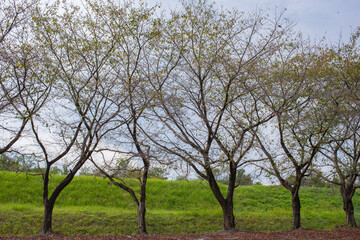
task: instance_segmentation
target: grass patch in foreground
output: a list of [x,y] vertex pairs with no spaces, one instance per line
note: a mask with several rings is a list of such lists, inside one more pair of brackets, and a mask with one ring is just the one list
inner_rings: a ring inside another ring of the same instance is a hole
[[[102,210],[96,209],[76,207],[62,207],[54,209],[53,222],[53,230],[69,236],[80,235],[132,235],[137,234],[136,212],[120,210],[115,208],[103,208]],[[222,230],[221,220],[222,216],[221,212],[217,211],[212,213],[204,212],[168,211],[148,211],[147,216],[147,228],[149,233],[164,234],[186,234],[212,232]],[[43,212],[42,208],[12,204],[10,205],[2,205],[0,208],[0,236],[13,235],[26,236],[39,234],[41,229],[42,216]],[[20,208],[21,211],[15,210]]]
[[39,207],[35,207],[27,204],[2,204],[0,207],[0,236],[9,235],[35,235],[40,233],[43,216],[43,209]]
[[[112,184],[108,180],[97,177],[76,176],[73,181],[60,195],[56,202],[53,219],[53,230],[66,235],[87,235],[132,234],[137,234],[136,210],[135,205],[128,194]],[[165,234],[202,233],[221,231],[223,227],[223,220],[221,208],[205,181],[169,181],[154,179],[149,179],[147,190],[147,229],[149,233]],[[42,195],[42,180],[40,176],[30,176],[0,171],[0,183],[2,187],[0,194],[0,235],[34,235],[40,233],[43,216]],[[234,211],[236,218],[236,225],[240,230],[257,231],[276,231],[291,230],[292,221],[291,196],[289,191],[280,186],[241,186],[236,189],[234,196]],[[303,227],[309,229],[331,229],[345,224],[345,214],[342,208],[342,200],[337,188],[301,188],[300,193],[302,207],[301,214]],[[357,191],[354,197],[355,219],[360,223],[360,195]],[[52,188],[65,177],[60,175],[51,176]],[[136,192],[140,188],[134,179],[128,179],[129,183],[134,185]],[[226,185],[220,185],[221,191],[226,192]]]
[[[281,209],[280,208],[269,211],[259,212],[249,212],[241,214],[237,219],[238,221],[237,227],[241,230],[260,232],[287,231],[292,229],[292,221],[293,221],[291,209],[287,210]],[[319,212],[314,210],[307,210],[302,210],[301,215],[302,226],[304,229],[327,230],[333,229],[344,224],[345,224],[345,215],[342,211],[335,210],[323,211]],[[339,219],[343,219],[344,222],[339,222]]]
[[[70,236],[83,235],[132,235],[137,234],[136,212],[115,208],[81,207],[73,206],[71,207],[56,207],[54,211],[53,222],[53,229],[57,232]],[[223,230],[222,221],[222,211],[216,209],[211,211],[183,211],[151,210],[147,212],[147,229],[149,233],[158,234],[189,234],[214,232]],[[26,236],[40,234],[43,210],[43,208],[29,205],[19,204],[6,204],[0,206],[0,236],[13,235]],[[282,231],[291,230],[292,216],[291,210],[285,210],[280,208],[269,211],[238,213],[236,217],[237,221],[237,226],[240,230],[269,232],[272,231]],[[344,214],[340,211],[326,211],[320,212],[305,210],[302,215],[303,227],[309,229],[325,230],[335,228],[339,223],[339,219],[342,219]]]

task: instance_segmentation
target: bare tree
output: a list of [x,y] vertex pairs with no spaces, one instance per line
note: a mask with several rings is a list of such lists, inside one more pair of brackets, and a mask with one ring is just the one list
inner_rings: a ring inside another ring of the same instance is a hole
[[[112,3],[108,6],[111,10],[111,15],[107,16],[111,21],[114,32],[122,34],[112,37],[118,39],[119,45],[111,59],[111,66],[118,82],[123,87],[124,92],[127,97],[124,103],[125,110],[118,115],[117,119],[125,124],[120,128],[108,139],[107,148],[102,149],[102,154],[103,162],[92,160],[93,164],[115,185],[129,193],[137,207],[138,227],[139,234],[147,234],[145,217],[146,211],[146,187],[151,161],[157,158],[155,154],[146,138],[143,132],[148,133],[152,131],[146,127],[149,108],[154,104],[158,92],[176,65],[177,61],[176,56],[171,56],[171,50],[167,50],[162,37],[162,20],[158,19],[154,17],[155,9],[146,7],[134,7],[129,3],[122,6]],[[134,164],[132,170],[138,173],[133,175],[139,180],[140,188],[139,196],[118,170],[123,170],[119,166],[124,165],[125,160]],[[111,156],[109,160],[109,151],[114,152],[116,157]],[[166,59],[164,56],[170,56]]]
[[[332,137],[333,141],[322,148],[321,153],[325,158],[321,165],[327,170],[330,166],[330,170],[323,174],[326,181],[339,186],[341,195],[343,200],[343,206],[346,216],[346,225],[353,227],[356,227],[356,223],[354,215],[354,208],[352,198],[354,196],[356,189],[360,188],[360,185],[357,184],[357,180],[359,176],[359,165],[358,167],[360,153],[359,149],[360,143],[360,137],[358,133],[359,125],[359,120],[355,120],[356,122],[352,122],[352,126],[346,126],[341,133],[343,134],[336,136],[341,138],[335,140],[334,134]],[[357,129],[354,132],[354,124]]]
[[266,66],[263,70],[264,76],[259,79],[263,84],[261,85],[264,103],[277,116],[266,127],[257,132],[254,132],[257,140],[257,145],[261,155],[269,160],[257,166],[279,180],[280,184],[291,192],[292,199],[293,219],[293,229],[297,229],[301,228],[301,219],[300,214],[301,206],[299,192],[303,178],[308,174],[312,166],[321,146],[325,143],[325,137],[334,120],[336,113],[327,114],[329,106],[321,100],[324,89],[318,85],[319,79],[318,74],[325,64],[317,59],[316,54],[318,50],[318,46],[312,46],[300,38],[295,37],[294,39],[289,39],[288,43],[283,45],[282,51],[279,51],[276,57],[267,61],[261,66]]
[[[112,99],[122,99],[123,95],[117,95],[118,91],[112,71],[108,66],[110,57],[117,45],[117,39],[110,38],[112,29],[106,22],[96,5],[87,2],[82,10],[76,6],[66,4],[62,7],[56,4],[43,10],[39,9],[37,15],[33,17],[36,40],[40,46],[39,52],[44,56],[44,63],[45,73],[50,79],[55,73],[56,79],[54,83],[52,96],[46,108],[41,111],[38,116],[31,118],[31,125],[37,148],[37,156],[41,161],[38,166],[46,169],[42,172],[43,182],[43,203],[45,208],[42,229],[43,234],[52,233],[52,217],[55,201],[62,191],[72,180],[76,174],[97,148],[101,140],[107,134],[118,127],[118,123],[114,120],[121,108],[120,100],[115,105]],[[49,187],[51,167],[66,160],[70,162],[70,171],[51,193]]]
[[[254,66],[259,63],[261,59],[270,57],[277,49],[282,37],[289,27],[286,22],[282,29],[281,15],[273,21],[264,17],[261,12],[253,15],[247,15],[235,11],[231,12],[220,12],[212,5],[204,1],[192,1],[183,5],[183,9],[172,13],[172,17],[169,23],[168,38],[170,43],[181,56],[181,61],[170,79],[161,90],[159,97],[159,105],[154,107],[154,114],[158,120],[154,126],[159,132],[157,136],[152,136],[152,140],[160,147],[179,160],[184,161],[201,177],[206,180],[223,211],[224,230],[230,230],[235,228],[235,218],[233,212],[233,196],[236,185],[236,178],[237,170],[249,161],[247,156],[254,142],[254,138],[249,131],[270,120],[275,115],[270,112],[255,112],[260,105],[259,97],[255,94],[257,87],[252,77]],[[213,171],[220,166],[228,169],[229,184],[225,197],[221,191]]]
[[327,90],[327,94],[324,97],[325,101],[333,103],[334,107],[332,111],[337,112],[338,118],[328,137],[328,143],[321,148],[321,152],[324,157],[319,165],[330,171],[323,174],[324,178],[328,181],[340,187],[341,195],[343,199],[343,208],[346,214],[346,225],[356,228],[356,223],[354,215],[354,208],[352,198],[357,188],[360,187],[357,182],[360,172],[359,164],[360,152],[360,134],[359,136],[360,122],[359,116],[360,104],[359,94],[360,90],[359,68],[360,60],[359,43],[360,29],[352,35],[350,41],[346,44],[340,43],[339,46],[333,46],[324,50],[324,55],[328,58],[327,62],[329,63],[327,71],[325,71],[325,82],[324,86]]

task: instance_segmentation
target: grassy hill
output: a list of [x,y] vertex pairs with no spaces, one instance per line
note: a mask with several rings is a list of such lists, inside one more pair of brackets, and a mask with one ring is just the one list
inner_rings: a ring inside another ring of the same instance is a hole
[[[77,176],[73,181],[61,194],[56,203],[53,220],[53,229],[67,235],[97,235],[120,234],[136,234],[137,230],[135,205],[128,194],[112,184],[106,179],[89,176]],[[154,179],[149,179],[147,193],[147,227],[149,233],[168,234],[212,232],[222,230],[222,213],[220,207],[205,181],[169,181]],[[40,176],[32,176],[7,172],[0,172],[0,235],[34,235],[40,233],[43,212],[42,201],[42,180]],[[259,231],[275,231],[290,230],[292,221],[291,196],[289,192],[280,186],[242,186],[236,189],[234,199],[235,215],[237,219],[237,227],[242,230]],[[342,200],[337,188],[303,188],[300,193],[302,204],[302,220],[304,228],[317,229],[332,229],[345,223],[345,214],[342,209]],[[354,197],[356,219],[360,223],[360,195],[358,192]],[[64,177],[59,175],[53,175],[51,180],[53,184],[59,182]],[[137,180],[129,180],[133,186],[137,186]],[[226,186],[221,186],[223,191],[226,192]]]

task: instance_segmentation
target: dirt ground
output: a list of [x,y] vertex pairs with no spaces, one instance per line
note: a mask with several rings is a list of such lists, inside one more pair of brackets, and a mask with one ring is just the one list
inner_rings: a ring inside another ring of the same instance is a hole
[[41,235],[25,237],[9,236],[0,236],[1,240],[52,240],[60,240],[64,239],[71,240],[96,240],[94,239],[103,240],[184,240],[213,240],[217,239],[224,240],[237,240],[235,239],[258,240],[270,239],[279,240],[296,240],[300,239],[305,240],[323,240],[328,239],[345,240],[353,240],[360,239],[360,228],[341,228],[329,231],[307,230],[288,231],[280,232],[263,233],[251,232],[242,232],[238,231],[226,232],[221,232],[205,234],[191,235],[158,235],[154,234],[142,235],[134,235],[130,236],[126,235],[112,236],[67,236],[59,234]]

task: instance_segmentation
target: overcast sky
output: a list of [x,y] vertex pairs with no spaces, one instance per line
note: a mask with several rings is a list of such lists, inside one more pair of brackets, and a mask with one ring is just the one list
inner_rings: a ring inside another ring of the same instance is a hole
[[[275,12],[276,6],[279,10],[286,8],[286,16],[297,23],[295,29],[301,31],[304,36],[319,40],[325,35],[326,38],[333,43],[337,42],[341,33],[343,37],[343,40],[347,41],[350,35],[350,32],[355,30],[360,24],[360,0],[214,0],[215,4],[221,5],[227,8],[236,8],[243,11],[267,10],[271,13]],[[161,3],[164,8],[173,8],[180,2],[176,0],[151,0],[148,2],[156,2]]]

